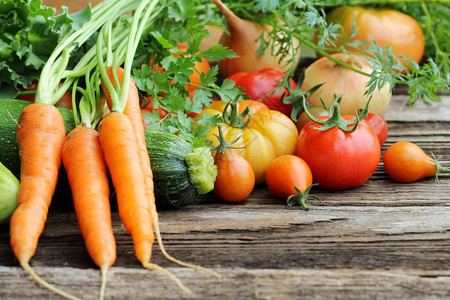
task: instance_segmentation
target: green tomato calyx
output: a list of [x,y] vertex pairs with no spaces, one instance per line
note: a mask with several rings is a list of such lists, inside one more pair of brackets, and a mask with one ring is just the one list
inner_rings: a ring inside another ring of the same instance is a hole
[[242,136],[242,135],[238,137],[234,140],[230,142],[227,142],[224,136],[223,130],[222,128],[222,124],[219,123],[218,126],[219,135],[215,135],[217,138],[219,142],[219,145],[213,148],[212,147],[212,151],[216,151],[220,153],[220,154],[224,154],[226,149],[238,149],[241,147],[236,147],[232,145],[237,142]]
[[301,73],[301,74],[297,83],[297,87],[295,90],[289,85],[287,85],[288,93],[289,91],[290,96],[285,97],[285,94],[282,95],[281,102],[284,104],[293,104],[293,109],[292,109],[290,118],[295,122],[297,121],[299,116],[302,105],[306,105],[309,108],[313,107],[308,103],[307,104],[306,98],[320,88],[324,83],[318,84],[306,91],[302,91],[302,88],[305,77],[305,72]]
[[[225,123],[232,127],[237,128],[244,128],[248,125],[250,121],[252,116],[252,112],[250,108],[247,106],[245,110],[240,114],[238,113],[238,109],[237,100],[233,101],[229,101],[226,105],[224,109],[223,114],[222,116]],[[247,117],[248,117],[246,121],[243,120]]]
[[435,162],[436,167],[436,171],[434,175],[434,178],[436,182],[439,182],[439,178],[438,177],[440,173],[450,173],[450,169],[448,168],[443,167],[439,162],[436,157],[432,154],[433,158],[432,160],[434,164]]
[[311,127],[317,130],[324,131],[332,128],[337,127],[343,131],[348,133],[352,133],[356,130],[358,125],[367,115],[369,111],[369,104],[372,98],[370,97],[366,104],[365,108],[360,110],[359,115],[355,108],[355,119],[351,120],[347,120],[343,118],[340,113],[340,103],[343,97],[335,95],[335,99],[331,108],[330,109],[330,117],[326,120],[320,120],[311,115],[306,106],[305,101],[303,101],[303,107],[305,112],[312,121],[318,124],[324,125],[321,127]]
[[321,202],[321,200],[318,196],[314,195],[310,195],[309,193],[313,186],[317,185],[318,184],[313,184],[306,188],[303,192],[295,186],[294,187],[296,194],[292,195],[287,198],[287,206],[288,208],[292,207],[296,205],[300,205],[303,209],[307,211],[309,210],[309,206],[307,202],[308,199],[315,199]]

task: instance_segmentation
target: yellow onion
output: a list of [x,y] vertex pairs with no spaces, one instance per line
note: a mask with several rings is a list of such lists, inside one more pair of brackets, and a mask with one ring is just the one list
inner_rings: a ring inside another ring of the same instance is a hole
[[[364,94],[367,88],[366,85],[370,77],[356,72],[338,64],[327,57],[322,57],[310,65],[305,70],[305,78],[302,86],[302,90],[307,90],[318,84],[324,83],[320,88],[310,95],[307,99],[312,106],[317,106],[322,107],[321,99],[327,107],[331,107],[334,101],[334,95],[343,96],[340,105],[341,114],[345,115],[354,114],[355,111],[365,107],[370,96]],[[383,88],[375,90],[371,95],[372,99],[369,105],[369,111],[377,113],[381,115],[385,112],[391,100],[392,94],[388,83]],[[331,55],[335,58],[357,69],[369,74],[372,72],[372,67],[367,60],[360,56],[355,55],[351,56],[347,54],[339,53]]]
[[[269,38],[267,32],[271,31],[272,27],[266,24],[259,24],[251,20],[239,18],[224,4],[219,0],[210,0],[217,6],[228,22],[229,28],[228,27],[229,34],[224,32],[219,42],[222,45],[234,51],[239,56],[236,58],[231,58],[218,61],[218,64],[221,75],[226,78],[237,72],[257,71],[264,68],[277,68],[286,72],[290,66],[285,64],[289,58],[287,56],[280,62],[279,57],[272,54],[270,49],[266,49],[261,57],[257,55],[257,50],[260,45],[260,41],[256,39],[264,32],[264,37],[267,41]],[[295,58],[295,68],[300,60],[300,42],[295,38],[294,46],[297,50]]]

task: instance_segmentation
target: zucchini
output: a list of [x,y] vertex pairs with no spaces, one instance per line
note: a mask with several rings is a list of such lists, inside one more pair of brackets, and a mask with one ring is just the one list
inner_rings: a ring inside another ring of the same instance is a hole
[[0,224],[4,224],[8,222],[10,218],[17,206],[17,199],[19,187],[19,181],[0,161]]
[[[19,158],[18,147],[15,136],[16,134],[17,121],[22,110],[25,106],[33,103],[29,101],[10,99],[0,99],[0,162],[18,178],[20,175],[20,162]],[[73,113],[71,109],[61,107],[57,107],[63,116],[66,128],[66,132],[70,132],[75,127]]]
[[145,137],[153,174],[155,200],[158,208],[180,208],[194,203],[200,194],[205,194],[212,190],[214,186],[214,182],[217,175],[217,170],[209,148],[203,147],[194,149],[191,144],[174,134],[164,132],[160,132],[145,130]]

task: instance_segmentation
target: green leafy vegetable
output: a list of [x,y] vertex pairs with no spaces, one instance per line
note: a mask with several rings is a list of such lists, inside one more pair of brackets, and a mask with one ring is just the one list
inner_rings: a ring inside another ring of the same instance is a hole
[[41,0],[0,0],[0,97],[11,98],[15,97],[19,92],[21,86],[26,87],[39,77],[40,71],[50,55],[52,51],[63,35],[73,28],[77,28],[83,21],[85,17],[80,13],[75,19],[68,15],[67,8],[62,8],[61,14],[55,15],[55,9],[42,5]]

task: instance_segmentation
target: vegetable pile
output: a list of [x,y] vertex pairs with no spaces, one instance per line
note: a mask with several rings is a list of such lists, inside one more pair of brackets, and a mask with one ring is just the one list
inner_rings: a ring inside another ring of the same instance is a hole
[[[150,261],[155,238],[166,259],[183,266],[199,269],[218,276],[214,271],[178,260],[165,251],[159,227],[158,209],[180,209],[197,201],[200,195],[211,193],[221,201],[232,203],[244,202],[256,187],[266,186],[277,198],[285,199],[287,207],[298,205],[309,211],[308,199],[321,200],[310,192],[314,189],[340,190],[359,187],[369,180],[382,159],[387,174],[399,182],[411,182],[449,170],[408,142],[394,144],[382,155],[382,147],[388,137],[388,125],[382,115],[388,109],[393,89],[399,84],[408,86],[411,106],[419,99],[427,103],[439,100],[439,91],[448,89],[448,49],[440,42],[449,40],[438,23],[431,25],[429,11],[438,9],[422,2],[418,7],[429,17],[424,23],[414,21],[419,11],[401,11],[375,4],[355,8],[350,1],[339,1],[332,6],[321,1],[243,1],[105,0],[69,16],[66,7],[56,16],[55,9],[43,6],[40,0],[0,0],[0,112],[2,140],[0,155],[0,222],[10,220],[11,247],[21,266],[41,285],[66,298],[77,298],[45,282],[29,265],[37,247],[60,175],[67,176],[80,229],[88,252],[102,274],[99,297],[104,298],[108,271],[116,260],[116,245],[111,222],[111,200],[117,201],[118,212],[125,228],[131,235],[137,260],[146,268],[163,272],[185,291],[191,293],[174,274]],[[205,49],[204,42],[210,35],[208,25],[221,29],[217,43]],[[300,59],[305,47],[314,52],[314,62],[305,66]],[[361,16],[377,24],[385,17],[389,17],[387,28],[359,23]],[[393,32],[391,40],[381,40],[386,34],[371,32],[374,27]],[[430,35],[435,42],[432,50],[426,39]],[[441,14],[448,15],[448,8],[439,8]],[[410,29],[404,35],[395,27]]]

